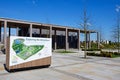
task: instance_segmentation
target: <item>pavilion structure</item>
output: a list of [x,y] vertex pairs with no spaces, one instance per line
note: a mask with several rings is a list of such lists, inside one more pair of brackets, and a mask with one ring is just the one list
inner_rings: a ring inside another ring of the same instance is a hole
[[[4,18],[0,18],[0,42],[3,43],[5,48],[6,48],[7,44],[7,37],[8,37],[14,34],[14,36],[33,37],[53,38],[52,39],[52,47],[54,50],[59,49],[64,49],[69,50],[67,49],[74,48],[80,50],[80,35],[81,33],[85,33],[85,31],[78,28],[73,28],[68,26],[64,26],[49,24],[40,23],[36,22],[31,22],[27,21],[19,20]],[[99,49],[99,33],[95,31],[89,30],[87,30],[87,48],[90,48],[91,45],[90,36],[91,33],[96,33],[97,37],[97,41],[98,47]]]

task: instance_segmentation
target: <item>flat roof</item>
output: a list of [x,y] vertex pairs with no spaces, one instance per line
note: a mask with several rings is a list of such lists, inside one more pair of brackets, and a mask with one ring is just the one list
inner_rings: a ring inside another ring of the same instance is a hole
[[[51,24],[41,23],[37,22],[33,22],[21,20],[12,19],[8,18],[0,18],[0,21],[6,21],[12,23],[26,24],[30,25],[31,24],[35,25],[42,26],[50,27],[51,26],[57,29],[61,28],[66,29],[66,28],[72,31],[80,30],[81,33],[85,33],[85,31],[81,29],[68,26],[64,26]],[[87,30],[87,32],[94,33],[96,33],[96,31],[92,30]]]

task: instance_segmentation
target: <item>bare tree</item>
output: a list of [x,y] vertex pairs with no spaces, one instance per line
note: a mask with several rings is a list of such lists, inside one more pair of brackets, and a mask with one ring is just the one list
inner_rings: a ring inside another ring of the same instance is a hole
[[87,47],[87,34],[88,26],[92,25],[89,23],[89,17],[88,17],[86,9],[84,9],[83,13],[83,17],[82,20],[81,18],[82,22],[80,25],[84,30],[84,41],[85,39],[84,48],[84,58],[88,57],[87,56],[87,51],[86,53]]
[[100,38],[100,42],[101,44],[104,39],[104,33],[102,29],[103,29],[101,25],[98,31],[100,32],[100,36],[99,36]]
[[119,11],[120,13],[119,9],[120,11],[120,6],[117,6],[117,10],[116,8],[117,14],[117,33],[118,45],[118,53],[120,53],[120,15]]
[[117,6],[116,10],[117,14],[117,18],[116,25],[113,30],[113,36],[115,40],[117,43],[118,53],[120,53],[120,6]]

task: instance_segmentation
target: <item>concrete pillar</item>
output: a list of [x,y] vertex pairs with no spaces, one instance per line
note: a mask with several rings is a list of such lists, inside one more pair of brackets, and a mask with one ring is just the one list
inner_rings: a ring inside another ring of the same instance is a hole
[[91,41],[90,36],[90,32],[89,30],[88,38],[89,42],[88,40],[89,44],[89,50],[91,47]]
[[[70,38],[67,38],[67,46],[69,50],[69,43],[68,39]],[[69,31],[67,29],[67,37],[69,37]]]
[[32,37],[32,24],[30,24],[30,31],[29,29],[30,33],[30,37]]
[[52,26],[50,26],[49,35],[51,39],[52,37]]
[[54,46],[56,51],[57,47],[56,36],[56,29],[54,34],[55,38],[55,45]]
[[97,32],[97,48],[100,49],[100,45],[99,38],[99,32]]
[[4,47],[6,50],[7,38],[7,21],[4,21]]
[[89,43],[88,37],[88,33],[86,33],[86,47],[88,50],[88,41]]
[[68,29],[66,27],[65,36],[66,38],[65,39],[66,43],[65,44],[66,48],[64,49],[68,50]]
[[0,27],[0,43],[1,41],[1,25]]
[[90,30],[87,34],[87,49],[90,49]]
[[78,30],[78,35],[77,33],[78,37],[78,50],[80,50],[80,30]]
[[11,36],[11,28],[9,26],[9,36]]
[[16,30],[16,36],[19,36],[19,27],[17,27]]
[[39,30],[40,30],[40,38],[42,34],[42,32],[41,27]]

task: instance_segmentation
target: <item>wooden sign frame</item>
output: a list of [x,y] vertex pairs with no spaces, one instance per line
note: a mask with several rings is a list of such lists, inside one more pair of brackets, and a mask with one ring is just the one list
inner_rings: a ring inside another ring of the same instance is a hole
[[[13,38],[9,37],[7,39],[6,55],[6,67],[8,71],[10,71],[19,69],[23,70],[21,69],[33,68],[37,67],[41,67],[44,66],[42,67],[47,66],[48,68],[51,64],[51,56],[44,57],[42,58],[29,61],[18,64],[14,65],[11,66],[10,63],[11,60],[10,60],[12,53],[10,51],[10,47],[11,49],[10,45],[11,41],[10,43],[11,40],[9,40]],[[52,56],[52,50],[51,46],[52,48],[51,44],[51,42],[52,44],[51,39],[47,39],[50,40],[50,46],[49,47],[51,48],[50,53]],[[32,37],[27,37],[28,39]],[[18,56],[15,57],[20,58]],[[22,38],[20,37],[19,37],[17,38]],[[42,39],[44,40],[43,37]],[[34,39],[35,39],[35,38],[34,37]],[[37,39],[38,41],[38,38]],[[39,39],[40,39],[40,38],[39,37]],[[23,61],[24,61],[24,60],[23,59]]]

